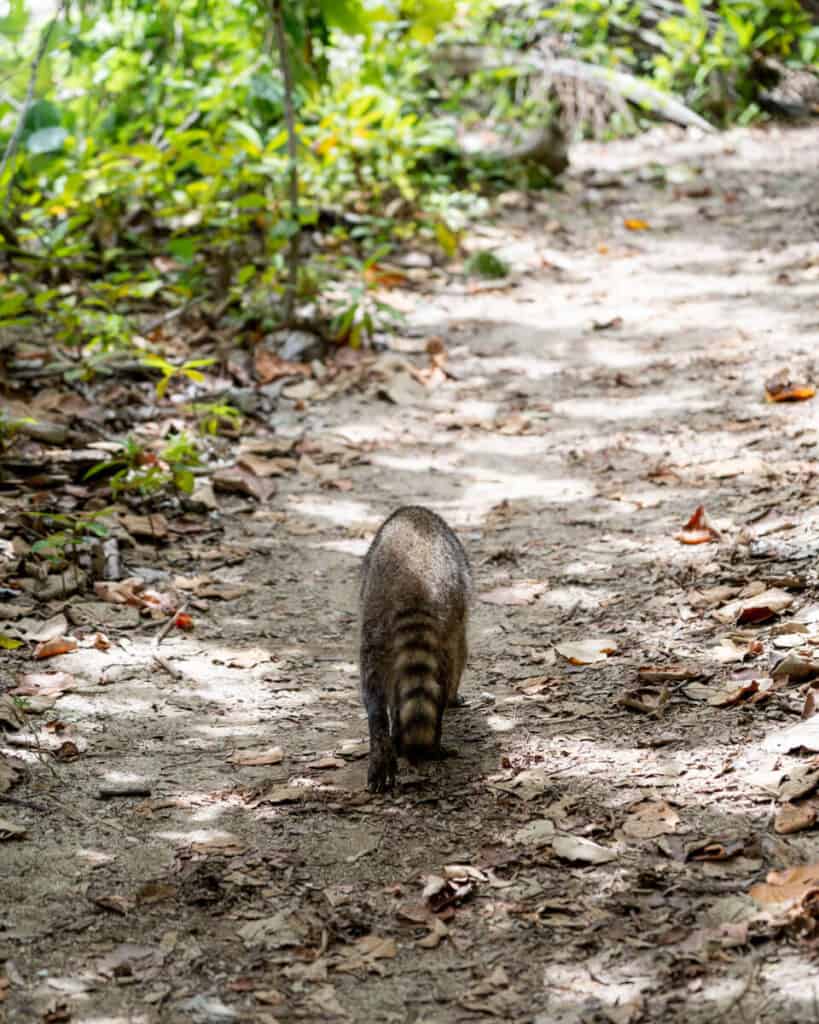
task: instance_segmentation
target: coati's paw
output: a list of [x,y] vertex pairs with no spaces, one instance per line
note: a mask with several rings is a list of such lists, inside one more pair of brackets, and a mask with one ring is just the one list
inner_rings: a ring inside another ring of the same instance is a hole
[[368,788],[371,792],[379,793],[394,787],[397,768],[397,761],[391,744],[388,740],[371,748],[369,759],[368,778]]

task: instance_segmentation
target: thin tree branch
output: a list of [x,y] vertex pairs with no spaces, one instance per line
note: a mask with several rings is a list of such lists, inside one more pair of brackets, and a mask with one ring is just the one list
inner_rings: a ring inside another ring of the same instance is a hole
[[287,143],[289,170],[289,198],[291,229],[287,261],[288,275],[285,288],[282,319],[286,321],[292,320],[297,291],[301,228],[299,203],[298,148],[293,98],[294,86],[283,15],[282,0],[271,0],[271,10],[274,32],[284,84],[283,104],[287,134]]
[[[18,121],[14,131],[7,145],[0,167],[0,180],[2,180],[8,165],[17,149],[22,132],[26,116],[33,100],[35,84],[40,65],[46,53],[52,32],[54,27],[64,14],[66,0],[60,0],[57,10],[54,17],[41,33],[38,49],[30,66],[28,87],[24,101],[19,111]],[[11,195],[12,179],[7,184],[3,204],[3,214],[7,212]]]

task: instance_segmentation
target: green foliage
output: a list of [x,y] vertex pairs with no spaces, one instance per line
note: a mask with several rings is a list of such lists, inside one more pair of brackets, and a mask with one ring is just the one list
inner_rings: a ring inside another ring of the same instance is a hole
[[708,4],[700,0],[686,0],[668,16],[669,5],[652,4],[649,0],[562,0],[544,14],[563,31],[570,33],[581,56],[590,61],[615,67],[621,65],[652,80],[658,86],[683,96],[694,109],[719,121],[747,120],[760,113],[756,103],[764,76],[759,74],[760,60],[769,57],[795,65],[814,65],[819,49],[819,31],[797,0],[729,0]]
[[162,376],[156,385],[156,396],[160,399],[165,396],[170,381],[176,377],[184,377],[196,383],[202,383],[205,379],[199,368],[212,365],[217,361],[213,358],[205,358],[188,360],[179,366],[175,366],[161,356],[154,354],[150,354],[143,357],[141,361],[145,366],[159,370]]
[[[390,320],[348,260],[364,261],[382,246],[416,238],[435,241],[453,258],[465,219],[481,214],[475,199],[516,169],[467,169],[453,158],[456,125],[543,123],[542,101],[528,94],[514,70],[476,72],[463,84],[434,66],[434,44],[478,40],[512,51],[525,48],[547,27],[567,33],[580,57],[632,71],[684,96],[695,108],[724,121],[755,116],[760,56],[795,64],[815,62],[819,36],[796,0],[723,0],[719,3],[652,4],[652,0],[560,0],[555,4],[441,0],[281,0],[294,75],[300,185],[298,218],[290,208],[283,79],[273,43],[269,0],[177,0],[172,4],[133,0],[84,0],[56,27],[36,78],[36,100],[27,111],[16,151],[7,166],[0,193],[10,189],[8,225],[0,224],[0,247],[11,261],[0,298],[0,326],[46,324],[53,343],[69,351],[77,378],[89,377],[111,354],[131,347],[144,315],[206,299],[241,328],[275,326],[285,282],[287,244],[298,231],[311,234],[310,263],[300,268],[298,301],[311,303],[339,337],[359,343]],[[8,144],[27,85],[25,73],[38,41],[24,0],[9,0],[0,19],[0,147]],[[192,378],[196,360],[177,368],[157,355],[159,398],[176,376]]]
[[86,474],[85,478],[89,479],[102,474],[108,474],[108,485],[114,499],[123,493],[131,493],[143,498],[157,494],[171,485],[177,490],[187,494],[192,493],[195,482],[193,468],[200,463],[200,455],[196,442],[183,431],[166,444],[159,455],[148,450],[133,437],[129,437],[123,444],[121,452],[93,466]]
[[192,403],[187,407],[197,421],[198,428],[202,434],[216,435],[222,428],[231,433],[237,432],[241,426],[243,418],[239,410],[230,404],[221,402],[202,402],[200,403]]
[[99,511],[75,513],[27,513],[31,516],[40,520],[44,528],[50,531],[47,535],[33,544],[31,548],[32,553],[42,555],[55,565],[71,561],[76,563],[80,550],[88,541],[107,537],[110,529],[102,520],[110,515],[112,509],[103,509]]
[[21,417],[15,418],[9,416],[7,410],[0,408],[0,457],[6,454],[12,446],[22,426],[36,421],[31,418],[27,417]]
[[470,274],[489,279],[500,279],[509,275],[509,268],[505,261],[489,250],[482,250],[473,254],[467,262],[467,269]]
[[[256,317],[243,309],[249,283],[273,311],[284,277],[286,246],[294,232],[317,224],[320,209],[345,208],[351,201],[363,214],[399,197],[414,203],[425,191],[417,167],[444,137],[424,119],[425,101],[417,86],[432,33],[454,15],[455,0],[282,0],[295,71],[302,186],[300,223],[293,223],[285,192],[287,165],[282,76],[270,40],[270,6],[250,0],[181,0],[171,7],[137,0],[87,0],[57,29],[38,76],[38,99],[26,116],[21,144],[10,164],[15,235],[35,271],[9,275],[0,309],[0,326],[48,320],[56,341],[82,355],[77,376],[93,373],[93,362],[132,343],[135,316],[160,302],[174,306],[205,296],[238,307],[239,322]],[[0,36],[0,73],[8,70],[18,99],[22,94],[21,55],[32,52],[17,35],[13,42]],[[338,240],[357,248],[378,244],[384,216]],[[12,105],[0,96],[0,145],[14,122]],[[63,284],[53,288],[54,268],[60,267]]]

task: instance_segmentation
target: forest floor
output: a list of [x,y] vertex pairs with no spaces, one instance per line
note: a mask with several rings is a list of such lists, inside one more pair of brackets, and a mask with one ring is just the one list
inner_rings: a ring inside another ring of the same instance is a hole
[[[409,313],[394,354],[354,357],[334,376],[285,382],[250,455],[280,466],[256,497],[218,493],[211,517],[168,522],[147,538],[132,522],[124,573],[187,596],[193,630],[163,632],[134,609],[82,593],[44,605],[20,599],[0,605],[5,633],[29,642],[1,656],[0,689],[26,694],[29,713],[0,736],[0,1013],[9,1022],[357,1021],[432,1024],[494,1020],[547,1024],[819,1021],[819,833],[816,829],[819,735],[812,654],[819,642],[817,578],[819,401],[767,402],[765,382],[786,367],[796,388],[815,380],[819,317],[819,131],[814,127],[741,130],[701,139],[667,128],[630,142],[578,145],[563,191],[500,197],[496,219],[468,243],[503,255],[513,276],[480,286],[448,271],[412,275],[387,296]],[[476,584],[463,706],[447,713],[443,734],[459,755],[415,772],[402,763],[397,790],[383,797],[365,791],[367,731],[358,690],[355,628],[358,564],[380,520],[402,503],[429,504],[454,526],[470,555]],[[66,632],[79,643],[75,651],[37,663],[32,644]],[[30,492],[0,492],[6,525]],[[684,527],[700,504],[708,519]]]

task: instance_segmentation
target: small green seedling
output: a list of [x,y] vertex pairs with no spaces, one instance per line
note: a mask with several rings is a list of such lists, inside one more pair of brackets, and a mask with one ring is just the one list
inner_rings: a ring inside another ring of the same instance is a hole
[[194,441],[185,433],[181,433],[166,445],[159,455],[148,450],[131,436],[126,440],[120,453],[93,466],[84,476],[88,479],[101,473],[114,471],[108,481],[112,496],[116,498],[120,493],[129,492],[145,497],[158,493],[171,483],[181,492],[192,493],[195,479],[191,468],[200,462],[199,452]]
[[473,254],[467,262],[467,271],[470,275],[474,275],[489,279],[500,279],[508,276],[510,270],[508,264],[494,253],[488,250],[483,250]]
[[209,403],[192,403],[188,408],[191,414],[196,417],[199,431],[204,434],[215,435],[223,428],[232,433],[238,432],[242,422],[242,415],[238,409],[228,403],[211,402]]
[[61,513],[29,513],[29,515],[41,518],[46,528],[61,527],[34,543],[30,549],[33,553],[42,555],[55,565],[67,561],[77,566],[80,549],[90,540],[107,537],[109,532],[108,526],[100,520],[111,514],[112,509],[107,508],[99,511],[75,514]]
[[142,365],[159,370],[163,377],[156,383],[156,394],[159,399],[163,398],[167,390],[170,381],[176,377],[184,377],[196,383],[202,383],[205,378],[198,368],[212,365],[217,361],[213,358],[209,358],[188,360],[179,366],[175,366],[163,357],[155,354],[148,354],[141,359]]

